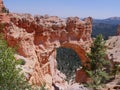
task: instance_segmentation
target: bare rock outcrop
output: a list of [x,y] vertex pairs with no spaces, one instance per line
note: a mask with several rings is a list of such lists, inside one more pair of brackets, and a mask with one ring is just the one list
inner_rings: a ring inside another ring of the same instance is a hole
[[107,48],[108,46],[107,53],[109,58],[113,63],[117,63],[120,64],[120,36],[114,36],[110,38],[106,41]]
[[[92,25],[92,21],[91,17],[86,18],[83,20],[81,20],[77,17],[69,17],[65,19],[58,18],[57,16],[47,16],[49,15],[41,16],[33,16],[29,14],[22,14],[10,13],[7,15],[1,15],[0,20],[1,18],[1,22],[4,21],[7,23],[4,30],[5,38],[7,41],[9,46],[11,46],[17,49],[18,53],[18,54],[14,56],[18,59],[20,58],[25,59],[26,63],[22,68],[26,75],[26,78],[31,84],[36,85],[41,85],[45,82],[47,85],[47,87],[52,88],[52,83],[57,83],[58,85],[62,85],[64,86],[66,82],[64,74],[63,74],[57,70],[56,53],[56,48],[63,47],[70,48],[74,50],[78,55],[81,59],[82,65],[84,66],[86,61],[88,60],[86,56],[86,52],[89,51],[92,40],[91,39]],[[78,70],[80,71],[76,71],[76,80],[77,82],[81,82],[86,81],[86,77],[83,70]],[[8,19],[3,19],[4,17]],[[81,77],[82,79],[79,78]]]
[[[33,84],[41,85],[44,82],[48,82],[44,79],[47,77],[51,77],[52,81],[49,86],[54,82],[54,83],[58,82],[61,83],[65,82],[57,71],[56,52],[56,48],[61,47],[65,47],[73,49],[78,54],[82,61],[83,66],[87,60],[86,56],[86,52],[89,51],[89,47],[92,41],[91,39],[92,25],[92,20],[90,17],[85,19],[82,21],[77,17],[70,17],[66,19],[61,19],[55,16],[47,16],[49,17],[41,16],[34,16],[34,17],[29,14],[15,14],[15,13],[9,15],[11,20],[5,32],[6,38],[7,41],[9,45],[15,47],[17,46],[19,55],[23,56],[29,60],[24,67],[24,69],[29,69],[27,72],[29,78],[27,79]],[[79,81],[79,76],[84,77],[84,75],[82,76],[78,73],[76,77],[76,81],[79,82],[85,81],[87,79],[80,79]]]
[[119,65],[120,68],[120,55],[119,57],[120,53],[120,24],[118,24],[117,29],[117,35],[115,36],[109,37],[109,38],[106,42],[107,49],[107,53],[108,57],[111,61],[113,65],[113,66],[118,65]]

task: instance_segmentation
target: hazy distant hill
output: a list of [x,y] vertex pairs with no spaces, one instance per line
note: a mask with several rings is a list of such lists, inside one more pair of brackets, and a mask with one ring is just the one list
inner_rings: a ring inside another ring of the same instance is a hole
[[120,17],[109,17],[111,18],[106,18],[109,20],[120,20]]
[[109,17],[111,18],[103,19],[93,19],[93,28],[92,37],[94,37],[100,33],[104,35],[103,36],[105,37],[106,40],[109,36],[113,36],[116,35],[117,29],[117,25],[120,24],[120,17]]

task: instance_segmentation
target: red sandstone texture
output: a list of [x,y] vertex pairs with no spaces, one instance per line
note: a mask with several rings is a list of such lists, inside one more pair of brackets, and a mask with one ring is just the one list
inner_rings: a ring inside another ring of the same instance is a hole
[[[0,0],[0,22],[3,23],[8,23],[9,21],[9,17],[7,13],[4,12],[6,11],[3,11],[7,8],[5,8],[2,0]],[[3,9],[4,9],[4,10],[3,10]]]
[[87,18],[82,21],[77,17],[70,17],[66,19],[61,19],[55,16],[46,17],[44,16],[36,16],[34,17],[28,14],[21,14],[23,15],[17,14],[10,14],[10,18],[11,20],[8,28],[6,32],[6,40],[7,40],[9,45],[12,46],[17,46],[18,44],[18,51],[19,55],[23,56],[27,58],[34,63],[31,64],[33,65],[30,65],[33,71],[31,74],[30,82],[31,82],[34,84],[41,84],[45,75],[48,74],[53,77],[56,75],[57,64],[56,61],[56,48],[61,47],[65,47],[70,48],[77,52],[77,53],[82,60],[83,66],[86,61],[86,57],[85,55],[88,50],[91,43],[92,21],[92,19],[91,18]]
[[[26,75],[26,79],[32,84],[37,85],[41,85],[45,82],[50,89],[52,85],[52,83],[56,83],[60,84],[64,86],[65,81],[65,77],[62,73],[57,70],[56,53],[56,48],[61,47],[71,48],[72,49],[78,54],[82,61],[82,65],[85,65],[85,62],[88,60],[86,56],[86,52],[88,51],[92,41],[91,39],[92,25],[92,20],[90,17],[86,18],[83,20],[81,20],[77,17],[69,17],[65,19],[58,18],[57,16],[46,16],[48,15],[42,16],[33,16],[29,14],[23,14],[9,13],[11,14],[6,14],[0,17],[1,21],[2,22],[6,23],[6,26],[4,31],[5,37],[10,47],[11,46],[17,48],[18,54],[14,55],[17,59],[21,58],[25,60],[26,64],[22,66],[23,71]],[[85,77],[84,72],[79,70],[76,75],[76,81],[81,82],[86,80],[86,75]],[[4,16],[7,19],[3,19]],[[81,77],[82,79],[79,78]]]

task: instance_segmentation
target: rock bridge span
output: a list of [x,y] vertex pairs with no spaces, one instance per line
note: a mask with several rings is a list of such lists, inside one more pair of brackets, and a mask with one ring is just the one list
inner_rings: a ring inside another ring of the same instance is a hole
[[[73,49],[78,55],[81,58],[83,66],[87,60],[86,53],[88,50],[89,52],[89,45],[90,47],[92,41],[91,39],[92,25],[92,21],[91,17],[86,18],[83,20],[81,20],[77,17],[69,17],[65,19],[58,18],[57,16],[47,16],[49,15],[41,16],[33,16],[29,14],[20,14],[12,13],[6,14],[2,12],[0,12],[0,22],[4,22],[5,24],[4,35],[5,33],[5,38],[10,46],[15,47],[17,46],[18,55],[15,55],[17,59],[19,58],[23,58],[26,62],[26,63],[23,67],[22,65],[23,70],[26,74],[26,77],[29,82],[33,84],[40,85],[44,82],[49,83],[47,79],[46,81],[46,78],[49,78],[51,82],[62,82],[65,80],[58,80],[57,77],[59,77],[56,70],[57,70],[56,65],[56,48],[60,47],[64,47]],[[4,6],[2,0],[0,0],[0,8],[3,8]]]

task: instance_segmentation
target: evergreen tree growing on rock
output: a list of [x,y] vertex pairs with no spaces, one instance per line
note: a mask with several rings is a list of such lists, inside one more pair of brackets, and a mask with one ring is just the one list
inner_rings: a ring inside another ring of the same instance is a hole
[[102,35],[98,35],[95,40],[94,40],[92,45],[91,48],[91,52],[87,54],[88,58],[90,59],[89,63],[88,63],[90,67],[85,69],[87,70],[86,71],[88,75],[90,78],[90,79],[87,83],[88,87],[92,88],[94,90],[99,90],[99,89],[102,85],[106,83],[106,82],[109,78],[109,76],[107,72],[107,68],[106,65],[107,67],[110,63],[109,61],[105,59],[106,54],[105,43],[105,42]]

